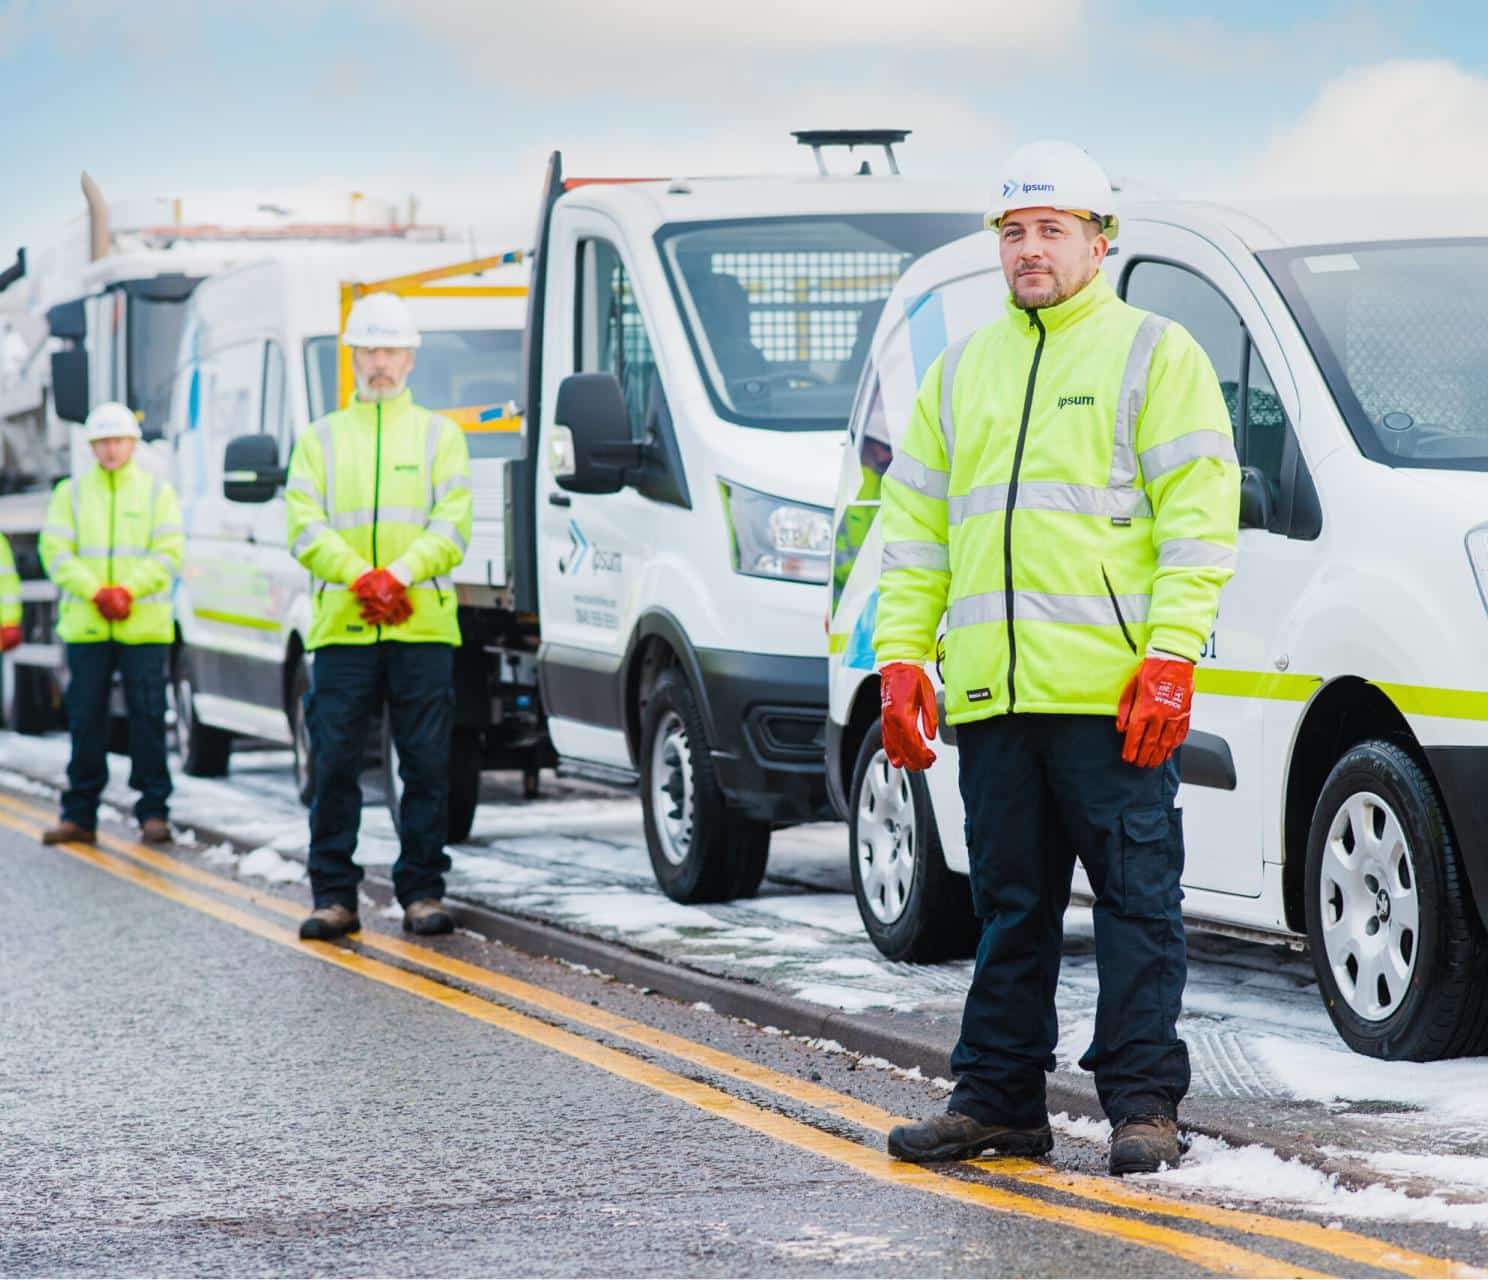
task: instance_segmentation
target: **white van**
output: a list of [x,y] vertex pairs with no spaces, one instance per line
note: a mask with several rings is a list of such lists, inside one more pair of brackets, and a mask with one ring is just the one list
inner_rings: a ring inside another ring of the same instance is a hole
[[[549,734],[563,768],[640,787],[652,866],[664,891],[681,902],[747,896],[761,883],[773,827],[833,816],[822,777],[827,681],[821,590],[830,568],[832,488],[859,373],[886,298],[909,263],[978,226],[976,191],[885,175],[819,176],[586,183],[563,182],[555,155],[543,208],[532,294],[526,419],[535,436],[530,604],[540,615],[539,675]],[[807,145],[891,146],[902,133],[799,134]]]
[[[1381,202],[1231,207],[1179,203],[1127,210],[1106,269],[1124,299],[1183,323],[1210,353],[1231,410],[1243,477],[1239,562],[1197,673],[1192,735],[1182,751],[1186,917],[1240,934],[1308,940],[1326,1005],[1341,1036],[1360,1053],[1421,1060],[1484,1051],[1488,1034],[1488,514],[1488,218],[1468,205]],[[864,926],[887,956],[927,960],[973,941],[954,727],[942,731],[937,764],[923,776],[890,769],[881,747],[872,638],[881,545],[877,487],[906,424],[920,378],[943,347],[999,314],[1005,294],[994,236],[983,232],[931,254],[904,274],[884,310],[855,403],[835,509],[827,775],[835,805],[850,823],[852,870]]]
[[[254,502],[231,501],[224,495],[224,461],[230,442],[251,435],[273,444],[259,464],[287,466],[297,432],[336,406],[341,284],[443,267],[461,252],[458,243],[329,245],[282,248],[262,260],[211,276],[197,286],[186,309],[167,430],[188,541],[177,599],[179,641],[172,666],[179,735],[185,772],[208,776],[225,774],[234,741],[274,742],[294,748],[301,798],[311,796],[310,763],[302,697],[310,682],[305,643],[310,624],[309,576],[288,552],[284,494],[276,482]],[[471,448],[476,521],[467,558],[454,574],[463,606],[488,606],[507,585],[505,462],[522,452],[519,431],[483,430],[473,407],[507,404],[518,394],[524,300],[417,299],[410,304],[424,336],[410,386],[417,402],[452,415],[466,429]],[[463,741],[452,755],[450,837],[463,840],[473,818],[483,752]],[[465,700],[464,708],[486,712],[484,675],[477,670],[482,696]],[[485,662],[479,642],[460,662]],[[462,710],[456,734],[466,732]]]

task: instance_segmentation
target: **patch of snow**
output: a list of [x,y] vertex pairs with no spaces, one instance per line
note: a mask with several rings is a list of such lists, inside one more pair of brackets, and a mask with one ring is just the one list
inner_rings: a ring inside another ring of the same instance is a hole
[[1193,1134],[1191,1147],[1179,1168],[1136,1178],[1166,1188],[1179,1187],[1221,1194],[1260,1205],[1281,1205],[1340,1220],[1361,1219],[1428,1223],[1485,1232],[1488,1228],[1488,1217],[1483,1204],[1453,1204],[1437,1195],[1416,1197],[1380,1184],[1355,1189],[1340,1185],[1336,1175],[1326,1173],[1298,1159],[1283,1159],[1264,1146],[1231,1147],[1220,1140]]
[[696,1001],[690,1006],[695,1010],[703,1012],[711,1013],[715,1012],[714,1007],[709,1003],[705,1001]]
[[17,793],[43,797],[54,798],[60,794],[57,788],[41,783],[26,775],[9,769],[0,769],[0,786]]
[[225,841],[199,850],[198,856],[209,865],[218,866],[226,866],[237,862],[238,856],[233,846]]
[[287,859],[271,846],[261,846],[239,860],[238,871],[240,876],[250,876],[266,880],[272,883],[296,883],[306,879],[306,868],[301,864]]
[[401,905],[395,900],[391,900],[386,904],[377,910],[377,916],[392,921],[401,921],[404,915],[404,911]]
[[1078,1140],[1101,1144],[1107,1143],[1111,1135],[1111,1125],[1107,1120],[1084,1116],[1072,1117],[1061,1111],[1050,1116],[1051,1127],[1068,1137]]
[[861,1012],[871,1008],[894,1008],[898,998],[886,993],[830,984],[813,984],[797,988],[793,994],[799,999],[836,1008],[846,1013]]

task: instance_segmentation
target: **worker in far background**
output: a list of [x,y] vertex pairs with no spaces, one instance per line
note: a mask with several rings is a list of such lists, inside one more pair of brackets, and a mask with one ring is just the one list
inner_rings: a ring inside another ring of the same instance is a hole
[[172,839],[167,804],[172,787],[167,760],[165,702],[168,656],[174,633],[171,590],[183,560],[184,538],[177,496],[169,483],[141,467],[133,457],[142,433],[135,413],[121,403],[109,402],[92,409],[83,428],[98,463],[54,488],[40,542],[43,564],[61,594],[57,634],[66,644],[69,680],[64,699],[72,747],[59,824],[43,834],[44,843],[95,842],[97,807],[109,777],[106,749],[114,673],[120,675],[128,718],[131,784],[141,795],[134,809],[145,842],[166,843]]
[[1195,669],[1235,562],[1240,483],[1228,411],[1211,362],[1185,329],[1120,301],[1100,268],[1118,228],[1110,182],[1090,157],[1069,142],[1043,142],[1020,149],[997,176],[987,227],[995,231],[1008,295],[1005,313],[950,347],[927,371],[906,434],[883,483],[884,558],[874,644],[880,666],[884,749],[895,768],[925,769],[935,760],[936,695],[923,665],[935,655],[937,628],[945,616],[945,717],[956,726],[973,902],[983,928],[952,1067],[959,1078],[945,1113],[891,1130],[889,1152],[912,1161],[959,1159],[984,1150],[1038,1156],[1052,1149],[1045,1086],[1058,1038],[1055,996],[1075,856],[1084,864],[1092,890],[1099,991],[1092,1041],[1082,1058],[1112,1125],[1110,1172],[1149,1172],[1180,1161],[1177,1109],[1189,1086],[1189,1056],[1176,1028],[1187,973],[1180,884],[1184,855],[1175,752],[1188,732]]
[[314,611],[308,646],[313,655],[312,686],[306,702],[313,772],[309,866],[314,908],[299,930],[302,938],[328,940],[359,929],[358,888],[363,872],[353,861],[360,819],[359,775],[375,720],[387,706],[404,789],[400,811],[400,853],[392,875],[406,930],[423,935],[451,932],[454,923],[443,902],[453,700],[453,650],[460,642],[455,588],[449,574],[463,560],[473,526],[468,448],[462,433],[451,421],[415,405],[407,385],[421,340],[405,302],[394,294],[372,293],[354,303],[341,342],[351,348],[357,389],[354,402],[302,431],[293,455],[287,488],[290,548],[314,578]]
[[22,607],[19,578],[9,541],[4,535],[0,533],[0,652],[10,652],[22,643]]

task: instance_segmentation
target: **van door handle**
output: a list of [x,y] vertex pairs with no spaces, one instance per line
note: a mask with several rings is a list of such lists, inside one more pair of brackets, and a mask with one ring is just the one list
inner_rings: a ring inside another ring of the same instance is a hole
[[571,507],[572,503],[571,497],[567,494],[556,491],[551,491],[548,496],[548,500],[549,504],[557,507]]

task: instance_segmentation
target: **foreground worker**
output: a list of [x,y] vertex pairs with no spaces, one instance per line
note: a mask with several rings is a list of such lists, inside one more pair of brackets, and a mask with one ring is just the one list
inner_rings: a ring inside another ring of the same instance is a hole
[[61,594],[57,634],[65,642],[69,679],[64,699],[71,742],[67,788],[62,795],[60,823],[43,834],[44,843],[95,842],[97,807],[108,778],[106,748],[113,676],[119,672],[127,714],[132,787],[141,794],[134,811],[146,843],[169,843],[168,799],[172,789],[166,750],[165,701],[168,656],[174,633],[171,590],[183,560],[184,538],[177,496],[169,483],[142,468],[133,458],[141,433],[136,414],[120,403],[98,405],[88,416],[83,428],[98,464],[54,488],[40,542],[43,564]]
[[9,652],[22,644],[22,604],[20,592],[20,582],[9,540],[0,533],[0,652]]
[[1034,1156],[1052,1149],[1044,1086],[1057,1042],[1055,995],[1075,855],[1093,887],[1099,994],[1093,1040],[1083,1057],[1113,1127],[1109,1166],[1118,1175],[1179,1163],[1178,1106],[1189,1085],[1188,1051],[1175,1030],[1187,973],[1179,885],[1184,855],[1174,753],[1188,731],[1195,667],[1235,560],[1240,480],[1226,405],[1209,359],[1185,329],[1120,302],[1100,268],[1118,228],[1109,180],[1085,153],[1069,143],[1038,143],[1014,153],[1001,177],[987,225],[997,231],[1009,297],[1004,315],[948,349],[926,374],[909,428],[883,484],[884,567],[874,641],[881,668],[883,744],[895,767],[924,770],[936,758],[920,735],[936,735],[936,700],[923,663],[934,655],[938,620],[947,615],[943,672],[947,719],[956,726],[974,906],[983,928],[952,1067],[959,1077],[945,1114],[891,1131],[890,1154],[915,1161],[961,1158],[985,1149]]
[[455,588],[448,575],[464,556],[473,525],[468,452],[462,432],[451,422],[415,405],[406,385],[420,340],[405,303],[392,294],[371,294],[354,304],[342,340],[352,351],[357,390],[353,404],[318,421],[302,433],[293,455],[287,489],[290,545],[314,579],[314,613],[308,646],[313,652],[312,688],[306,699],[313,777],[309,866],[315,909],[299,929],[302,938],[331,939],[360,928],[357,907],[361,868],[353,862],[362,805],[358,779],[372,726],[386,704],[404,788],[400,812],[401,850],[392,875],[406,930],[425,935],[450,932],[454,922],[443,904],[452,706],[453,647],[460,643]]

